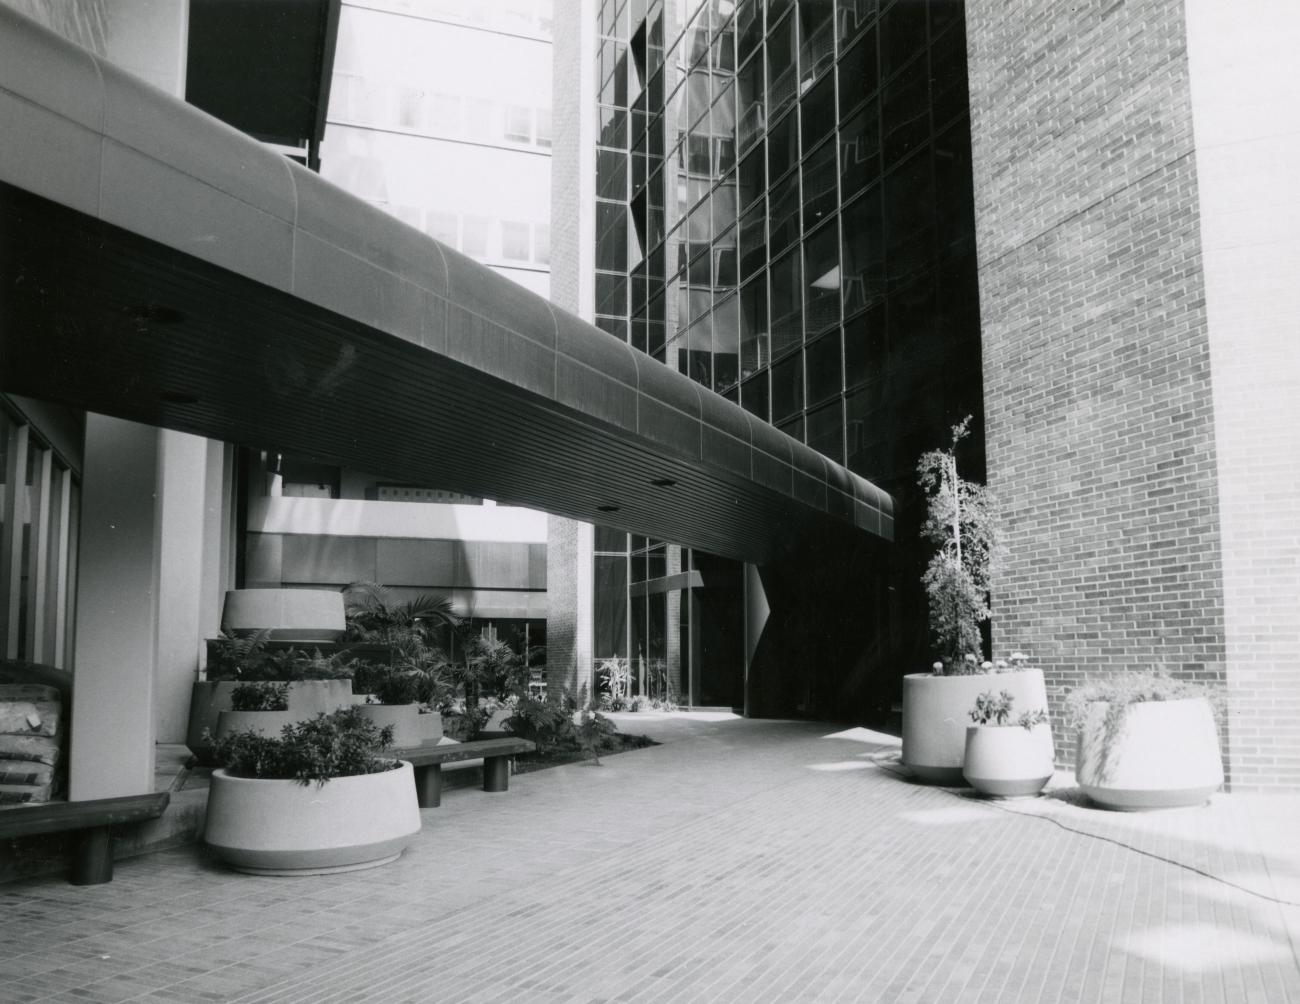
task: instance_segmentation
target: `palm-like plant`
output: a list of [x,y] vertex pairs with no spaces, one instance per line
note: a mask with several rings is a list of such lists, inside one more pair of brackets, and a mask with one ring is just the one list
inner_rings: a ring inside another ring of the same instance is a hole
[[412,646],[432,646],[436,645],[434,632],[442,625],[456,626],[460,623],[447,597],[424,593],[406,601],[397,601],[389,588],[374,582],[360,581],[350,584],[344,591],[345,614],[347,619],[346,640],[389,645],[405,655],[413,655]]

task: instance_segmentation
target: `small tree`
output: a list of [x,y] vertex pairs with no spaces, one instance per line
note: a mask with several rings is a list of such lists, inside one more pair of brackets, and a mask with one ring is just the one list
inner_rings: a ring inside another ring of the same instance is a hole
[[985,486],[961,479],[957,469],[956,448],[969,431],[969,416],[952,428],[952,439],[948,449],[925,452],[918,463],[918,480],[929,501],[921,536],[938,547],[922,578],[928,597],[930,629],[946,674],[976,671],[982,646],[980,623],[990,618],[989,597],[991,570],[1000,540],[996,502]]

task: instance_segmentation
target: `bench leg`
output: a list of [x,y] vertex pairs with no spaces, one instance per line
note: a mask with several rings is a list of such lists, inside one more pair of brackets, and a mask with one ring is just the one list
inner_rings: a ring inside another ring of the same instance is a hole
[[420,808],[436,807],[440,805],[442,786],[441,767],[437,763],[423,767],[416,768],[414,772],[418,804]]
[[483,790],[487,792],[503,792],[508,790],[509,776],[509,757],[505,756],[485,757],[483,767]]
[[78,832],[74,838],[70,882],[75,885],[90,885],[111,882],[113,875],[113,843],[110,826],[88,828]]

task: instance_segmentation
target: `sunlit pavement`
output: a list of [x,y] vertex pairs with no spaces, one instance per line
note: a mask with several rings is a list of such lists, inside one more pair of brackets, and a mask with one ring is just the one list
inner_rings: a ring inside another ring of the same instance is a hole
[[503,795],[467,789],[448,791],[441,808],[424,811],[425,828],[417,844],[393,865],[348,875],[280,880],[234,875],[191,846],[120,863],[111,885],[78,888],[55,877],[0,887],[0,1001],[606,1001],[1073,1001],[1300,1002],[1300,799],[1218,795],[1207,807],[1141,815],[1108,813],[1077,804],[1067,779],[1046,799],[994,803],[904,780],[890,736],[807,723],[740,720],[723,716],[619,716],[620,726],[664,739],[662,746],[520,776]]

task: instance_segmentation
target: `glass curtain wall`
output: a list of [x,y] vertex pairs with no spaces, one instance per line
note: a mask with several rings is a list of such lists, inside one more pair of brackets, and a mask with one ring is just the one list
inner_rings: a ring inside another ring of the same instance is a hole
[[[947,426],[969,413],[981,424],[982,406],[963,4],[958,0],[604,0],[599,12],[600,148],[597,152],[597,324],[639,348],[907,501],[912,495],[915,457],[944,438]],[[900,542],[915,536],[912,527],[899,526]],[[903,565],[916,558],[901,545]]]

